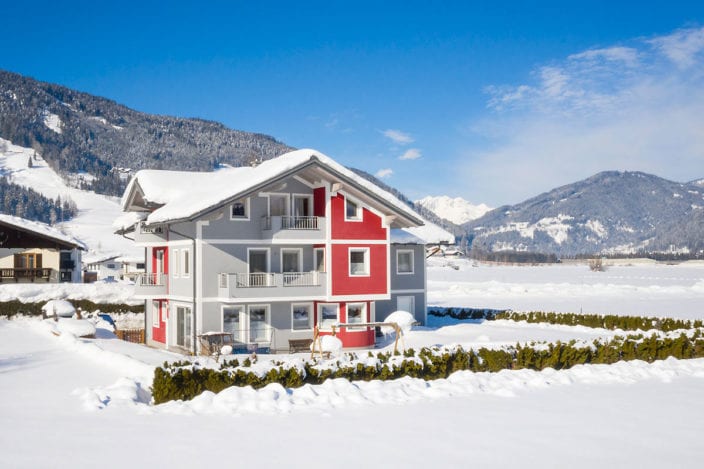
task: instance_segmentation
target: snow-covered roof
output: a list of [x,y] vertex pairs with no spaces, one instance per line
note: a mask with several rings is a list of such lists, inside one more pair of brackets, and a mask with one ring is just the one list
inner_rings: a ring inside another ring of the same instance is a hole
[[52,227],[44,223],[33,221],[18,217],[6,214],[0,214],[0,223],[14,227],[21,230],[32,232],[37,235],[42,237],[47,238],[67,244],[71,245],[80,249],[85,250],[86,248],[85,244],[79,240]]
[[391,229],[390,241],[394,244],[442,244],[446,243],[453,244],[455,241],[455,236],[439,226],[424,219],[424,226],[413,227],[398,229]]
[[[317,164],[326,170],[364,190],[379,201],[415,224],[422,223],[419,215],[395,196],[356,174],[326,155],[311,149],[304,149],[291,152],[263,162],[255,167],[224,168],[214,172],[205,173],[157,170],[142,170],[136,173],[128,185],[122,199],[122,206],[125,211],[130,209],[129,205],[138,192],[144,202],[157,208],[147,215],[146,220],[149,224],[191,219],[211,209],[281,177],[313,164]],[[120,219],[117,228],[126,227],[126,220]]]

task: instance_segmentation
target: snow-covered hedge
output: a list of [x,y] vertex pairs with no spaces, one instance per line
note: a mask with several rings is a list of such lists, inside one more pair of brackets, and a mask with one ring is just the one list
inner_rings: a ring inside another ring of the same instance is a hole
[[[89,300],[82,299],[80,300],[69,300],[77,309],[79,308],[84,311],[91,312],[98,310],[104,313],[110,314],[131,312],[136,313],[144,313],[144,305],[113,304],[105,303],[96,303]],[[0,317],[9,317],[17,314],[42,316],[42,308],[46,303],[46,301],[24,303],[18,300],[0,302]]]
[[460,320],[500,320],[525,321],[531,323],[547,323],[555,325],[581,326],[613,330],[618,329],[626,331],[647,331],[653,329],[664,331],[671,331],[685,329],[692,329],[704,327],[704,322],[700,320],[687,320],[672,318],[663,318],[632,316],[588,314],[544,312],[520,312],[484,309],[430,307],[428,314],[439,317],[450,317]]
[[419,350],[408,349],[403,354],[393,355],[389,352],[345,353],[341,358],[329,360],[293,358],[285,361],[256,362],[250,359],[225,362],[218,369],[189,362],[166,363],[155,370],[152,392],[155,404],[176,400],[189,400],[206,390],[216,393],[230,386],[251,386],[258,389],[275,382],[289,388],[301,387],[306,384],[320,384],[329,379],[343,378],[352,381],[389,380],[407,376],[429,380],[444,378],[459,370],[468,370],[476,372],[497,372],[502,370],[526,368],[536,370],[547,368],[566,369],[579,364],[610,364],[622,360],[640,359],[648,362],[673,357],[680,359],[704,357],[704,336],[700,328],[686,333],[645,336],[641,335],[619,336],[607,341],[572,341],[568,343],[534,343],[498,349],[465,350],[459,346],[423,348]]

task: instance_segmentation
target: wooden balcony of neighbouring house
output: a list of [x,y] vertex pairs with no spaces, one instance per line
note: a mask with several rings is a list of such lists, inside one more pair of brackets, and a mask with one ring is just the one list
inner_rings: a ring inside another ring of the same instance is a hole
[[144,298],[153,297],[159,297],[165,295],[167,292],[167,274],[159,273],[141,273],[136,276],[135,283],[135,296]]
[[324,296],[326,292],[326,272],[309,272],[263,273],[220,273],[218,276],[219,296],[225,298],[284,298],[297,297],[308,298],[316,296]]
[[326,231],[326,219],[323,217],[309,216],[263,216],[261,219],[261,230],[263,239],[285,239],[298,240],[302,239],[311,240],[324,240]]
[[58,281],[58,271],[51,268],[2,268],[0,271],[0,282],[4,283],[8,283],[12,282],[17,283],[30,283],[35,282],[52,283]]

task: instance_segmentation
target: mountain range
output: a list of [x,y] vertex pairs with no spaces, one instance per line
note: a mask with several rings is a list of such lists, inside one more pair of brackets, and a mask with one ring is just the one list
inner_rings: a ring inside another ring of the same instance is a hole
[[[222,165],[242,166],[271,158],[293,149],[270,136],[230,129],[219,123],[205,120],[153,115],[133,110],[107,99],[0,70],[0,139],[4,139],[4,155],[12,155],[14,168],[28,163],[14,161],[22,155],[23,161],[32,160],[32,150],[40,165],[46,164],[69,185],[102,194],[121,195],[130,174],[144,168],[207,171]],[[485,204],[473,205],[459,198],[429,197],[414,202],[365,171],[353,170],[394,194],[427,218],[458,236],[473,241],[474,249],[491,251],[521,251],[572,255],[598,253],[629,253],[641,250],[652,251],[698,252],[704,249],[704,178],[682,184],[639,172],[603,172],[582,181],[560,187],[520,203],[491,210]],[[47,206],[59,204],[58,194],[48,194]]]

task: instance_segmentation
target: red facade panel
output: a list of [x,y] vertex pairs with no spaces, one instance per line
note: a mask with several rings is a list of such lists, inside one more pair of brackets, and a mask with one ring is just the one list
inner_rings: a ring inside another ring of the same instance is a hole
[[313,203],[314,207],[313,208],[314,216],[321,217],[325,217],[325,207],[326,203],[325,198],[325,188],[315,188],[313,191]]
[[386,240],[387,236],[386,228],[382,226],[382,218],[366,208],[362,208],[362,221],[345,221],[345,198],[340,194],[331,198],[331,233],[332,239]]
[[[331,248],[332,274],[332,295],[350,295],[387,294],[387,280],[388,276],[387,253],[388,246],[384,244],[365,245],[361,244],[333,244]],[[369,248],[369,276],[351,276],[349,272],[349,248],[360,247]]]
[[[152,326],[152,339],[157,342],[164,343],[166,342],[166,316],[167,312],[166,307],[166,301],[153,301],[152,304],[152,314],[157,315],[158,319],[158,326]],[[152,324],[156,323],[152,319]]]

